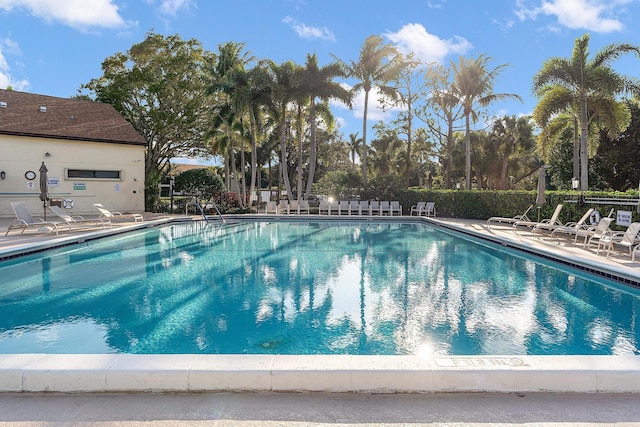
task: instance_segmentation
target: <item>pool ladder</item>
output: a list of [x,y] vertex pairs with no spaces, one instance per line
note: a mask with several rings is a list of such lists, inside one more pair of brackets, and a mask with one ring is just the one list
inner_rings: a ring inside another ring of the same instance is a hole
[[[209,221],[202,207],[199,202],[195,201],[192,203],[197,207],[205,222],[208,223]],[[220,211],[214,201],[212,203],[216,211],[218,216],[219,216],[223,223],[227,223],[226,222]]]

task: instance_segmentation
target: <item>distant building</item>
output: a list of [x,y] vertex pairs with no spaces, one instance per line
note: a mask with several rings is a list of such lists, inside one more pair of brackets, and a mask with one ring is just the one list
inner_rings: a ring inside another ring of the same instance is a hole
[[43,205],[39,198],[39,170],[43,161],[48,169],[49,195],[53,202],[61,204],[73,214],[97,214],[92,203],[101,203],[113,211],[144,212],[145,166],[145,140],[111,105],[83,100],[60,98],[0,89],[0,216],[14,216],[8,201],[25,200],[34,215],[43,215]]

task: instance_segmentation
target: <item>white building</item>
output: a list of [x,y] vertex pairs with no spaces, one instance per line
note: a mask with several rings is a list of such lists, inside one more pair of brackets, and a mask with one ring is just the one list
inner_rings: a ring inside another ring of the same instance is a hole
[[60,98],[0,89],[0,217],[14,216],[9,201],[26,201],[33,215],[43,216],[43,203],[40,199],[39,170],[43,162],[48,170],[49,196],[52,202],[61,204],[73,214],[98,214],[92,203],[103,203],[109,210],[132,212],[144,212],[145,140],[111,105],[83,100]]

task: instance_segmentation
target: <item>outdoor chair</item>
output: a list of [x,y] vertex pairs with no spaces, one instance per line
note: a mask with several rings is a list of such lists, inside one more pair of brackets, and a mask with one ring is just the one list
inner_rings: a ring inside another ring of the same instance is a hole
[[400,201],[391,201],[390,204],[390,215],[392,216],[396,214],[397,213],[400,217],[402,214],[402,207],[399,202]]
[[640,232],[640,222],[635,222],[630,224],[625,232],[620,232],[610,233],[604,236],[599,240],[597,254],[601,246],[607,246],[607,258],[609,258],[611,252],[614,248],[619,247],[626,248],[630,257],[632,254],[632,250],[640,241],[638,235]]
[[299,206],[299,201],[297,200],[290,200],[289,203],[289,209],[288,213],[291,214],[298,214],[300,213]]
[[307,213],[305,214],[310,214],[310,208],[309,201],[307,200],[300,200],[298,203],[298,214]]
[[542,224],[546,224],[547,226],[556,225],[560,226],[563,225],[558,219],[561,210],[562,210],[563,206],[562,204],[558,204],[555,209],[553,214],[551,218],[542,220],[538,222],[532,221],[518,221],[514,222],[512,227],[512,231],[517,232],[518,227],[527,227],[531,229]]
[[426,202],[419,202],[415,205],[411,206],[410,211],[410,216],[412,216],[415,214],[414,213],[419,216],[420,216],[426,205]]
[[529,212],[533,207],[535,205],[531,204],[525,211],[523,214],[512,217],[497,217],[499,216],[490,217],[487,221],[487,225],[490,229],[491,225],[491,222],[496,222],[505,223],[513,225],[515,222],[522,221],[531,221],[529,217],[527,216]]
[[22,229],[21,234],[23,234],[26,229],[34,229],[45,232],[54,232],[58,235],[60,228],[65,226],[70,230],[69,225],[63,222],[46,221],[41,218],[32,216],[25,202],[23,201],[16,202],[10,202],[15,215],[15,219],[10,224],[5,234],[6,237],[12,229]]
[[436,215],[435,202],[427,202],[425,206],[420,215],[423,216],[432,217],[436,217]]
[[380,205],[379,201],[375,200],[374,200],[370,202],[369,207],[369,215],[379,215],[380,213]]
[[349,200],[348,214],[351,215],[360,215],[360,208],[359,201],[355,200],[351,200],[350,202]]
[[79,215],[72,215],[61,208],[57,206],[49,206],[49,209],[59,217],[63,221],[68,225],[70,229],[73,227],[101,226],[104,230],[108,224],[110,229],[112,226],[110,219],[106,218],[100,218],[87,219]]
[[321,200],[319,203],[318,212],[321,216],[324,212],[328,215],[332,214],[331,213],[331,206],[330,202],[325,200]]
[[343,213],[348,214],[349,212],[349,202],[347,201],[339,201],[338,206],[338,215],[342,215]]
[[546,231],[551,233],[551,237],[553,237],[554,232],[566,232],[570,234],[574,231],[584,227],[588,228],[586,222],[595,209],[591,208],[585,212],[585,214],[576,222],[568,222],[562,225],[542,223],[537,225],[531,230],[535,234],[539,232],[541,234]]
[[380,215],[391,215],[390,201],[381,201],[380,204]]
[[265,214],[271,214],[269,213],[276,214],[277,214],[277,203],[274,201],[267,201],[265,207]]
[[369,201],[360,201],[359,206],[361,216],[362,215],[367,215],[369,212]]
[[[587,248],[590,247],[592,242],[599,242],[600,239],[614,232],[610,228],[611,223],[613,222],[613,218],[608,217],[606,218],[601,218],[597,225],[592,227],[586,231],[583,244],[583,248]],[[578,235],[583,233],[579,232],[575,239],[576,243]]]
[[103,219],[107,219],[111,221],[118,220],[123,220],[132,219],[136,222],[140,221],[141,223],[144,219],[141,214],[133,213],[123,213],[115,211],[110,211],[101,204],[97,203],[93,205],[100,213],[99,218]]

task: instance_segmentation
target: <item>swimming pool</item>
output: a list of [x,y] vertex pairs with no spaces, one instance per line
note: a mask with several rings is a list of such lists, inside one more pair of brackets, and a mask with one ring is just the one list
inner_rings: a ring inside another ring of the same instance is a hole
[[638,354],[638,334],[634,320],[640,301],[638,290],[489,243],[480,244],[421,223],[318,221],[309,222],[259,221],[222,226],[191,223],[152,228],[9,260],[0,264],[0,313],[0,353],[37,353],[232,354],[479,355]]

